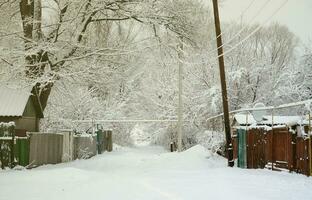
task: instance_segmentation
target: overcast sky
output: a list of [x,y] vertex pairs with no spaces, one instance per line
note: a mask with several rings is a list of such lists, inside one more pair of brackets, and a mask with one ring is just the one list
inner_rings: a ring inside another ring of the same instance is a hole
[[[241,20],[241,14],[245,11],[243,16],[244,22],[250,22],[252,19],[263,6],[267,2],[267,4],[253,22],[257,22],[264,23],[286,0],[225,0],[221,0],[220,7],[220,16],[221,20],[229,21],[232,20]],[[312,0],[288,0],[284,7],[272,18],[270,20],[267,24],[273,21],[277,21],[289,27],[290,30],[300,37],[303,42],[307,42],[308,40],[312,40]],[[254,2],[250,8],[246,11],[246,8],[254,1]],[[210,4],[212,0],[203,0]]]

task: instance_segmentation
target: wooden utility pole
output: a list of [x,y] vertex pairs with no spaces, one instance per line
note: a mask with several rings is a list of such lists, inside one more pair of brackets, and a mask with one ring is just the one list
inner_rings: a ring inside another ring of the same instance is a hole
[[219,0],[212,0],[213,2],[214,15],[215,25],[216,36],[218,52],[219,67],[220,71],[220,76],[222,92],[223,107],[224,117],[224,122],[226,138],[226,145],[228,160],[228,166],[232,167],[234,166],[233,153],[233,148],[231,136],[231,132],[229,116],[228,102],[227,93],[226,82],[223,52],[222,43],[221,29],[219,16],[218,1]]

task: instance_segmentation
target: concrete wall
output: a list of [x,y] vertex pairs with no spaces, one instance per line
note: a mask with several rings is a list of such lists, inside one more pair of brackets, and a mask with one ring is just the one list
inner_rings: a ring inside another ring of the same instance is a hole
[[63,134],[40,133],[30,133],[30,147],[29,162],[31,167],[33,167],[46,164],[55,164],[60,163],[62,162],[63,152],[63,138],[64,138]]

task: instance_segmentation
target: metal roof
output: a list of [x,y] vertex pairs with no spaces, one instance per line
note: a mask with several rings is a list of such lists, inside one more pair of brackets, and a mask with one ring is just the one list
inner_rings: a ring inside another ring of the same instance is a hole
[[4,86],[0,86],[0,116],[4,116],[6,117],[11,116],[18,117],[23,115],[26,106],[29,98],[31,95],[31,88],[25,88],[21,89],[11,88]]

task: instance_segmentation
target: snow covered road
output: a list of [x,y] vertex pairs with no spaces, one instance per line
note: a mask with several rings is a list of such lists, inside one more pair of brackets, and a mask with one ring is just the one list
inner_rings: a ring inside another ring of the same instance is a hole
[[236,168],[232,169],[226,167],[226,160],[218,156],[213,155],[200,146],[195,146],[187,151],[180,153],[167,153],[162,148],[158,147],[120,148],[111,153],[106,153],[87,160],[80,160],[64,164],[44,166],[36,169],[19,171],[15,170],[0,171],[0,200],[17,200],[21,199],[30,200],[99,200],[103,199],[112,200],[216,200],[230,199],[235,200],[307,200],[312,199],[312,178],[308,178],[302,175],[292,174],[285,172],[272,172],[268,170],[245,170]]

